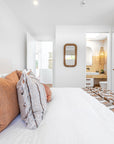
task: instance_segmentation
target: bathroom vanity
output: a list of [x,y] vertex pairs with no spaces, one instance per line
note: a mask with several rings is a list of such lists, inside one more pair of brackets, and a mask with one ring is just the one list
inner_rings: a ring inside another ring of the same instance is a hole
[[98,87],[99,82],[102,81],[106,81],[107,79],[107,75],[105,74],[101,74],[94,72],[86,72],[86,87],[93,87],[97,85]]

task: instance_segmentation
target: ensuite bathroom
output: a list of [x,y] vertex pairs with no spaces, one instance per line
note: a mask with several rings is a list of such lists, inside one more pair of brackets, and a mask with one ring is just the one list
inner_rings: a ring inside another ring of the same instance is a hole
[[108,79],[107,74],[108,76],[107,72],[108,70],[107,61],[108,44],[108,34],[106,33],[87,33],[86,36],[86,87],[100,87],[104,89],[107,89],[108,82],[107,81],[107,77]]

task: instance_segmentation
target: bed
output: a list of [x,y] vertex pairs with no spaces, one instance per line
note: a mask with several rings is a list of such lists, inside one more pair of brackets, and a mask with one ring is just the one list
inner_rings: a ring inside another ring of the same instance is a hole
[[32,130],[27,129],[25,126],[24,122],[21,120],[20,115],[1,133],[0,134],[0,144],[114,144],[114,113],[110,110],[104,105],[102,104],[93,97],[92,97],[80,88],[52,88],[52,91],[53,99],[48,105],[47,111],[45,116],[41,124],[38,129]]

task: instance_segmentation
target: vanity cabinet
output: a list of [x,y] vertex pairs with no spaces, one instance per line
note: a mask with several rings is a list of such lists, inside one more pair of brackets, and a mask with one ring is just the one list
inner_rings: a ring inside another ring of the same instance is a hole
[[86,87],[94,87],[94,78],[86,78]]

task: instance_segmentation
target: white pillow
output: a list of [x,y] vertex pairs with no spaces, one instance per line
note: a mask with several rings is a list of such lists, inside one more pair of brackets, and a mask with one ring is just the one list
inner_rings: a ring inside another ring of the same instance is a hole
[[23,72],[19,82],[17,84],[17,88],[19,104],[20,108],[21,116],[22,120],[24,120],[27,126],[27,128],[33,129],[38,127],[40,124],[42,120],[46,110],[46,95],[44,87],[39,82],[36,78],[30,75],[29,77],[26,73],[27,72]]

